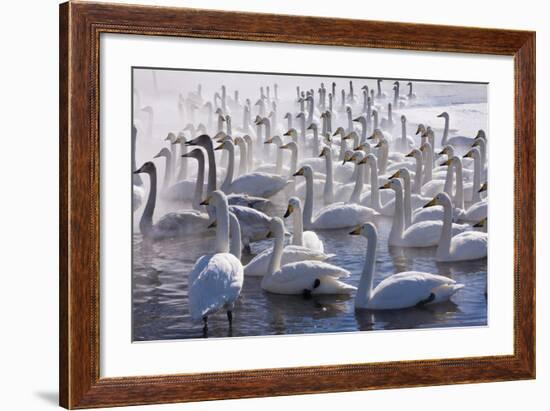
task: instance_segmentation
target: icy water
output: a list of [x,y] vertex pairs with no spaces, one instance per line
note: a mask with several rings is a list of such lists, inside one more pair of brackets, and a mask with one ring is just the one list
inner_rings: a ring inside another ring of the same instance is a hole
[[[274,295],[263,291],[260,286],[261,277],[245,277],[243,289],[234,312],[233,330],[229,334],[225,312],[209,317],[208,337],[248,336],[379,330],[384,329],[405,329],[486,325],[487,318],[486,281],[486,260],[444,264],[434,262],[435,247],[420,249],[387,247],[387,237],[391,228],[391,218],[379,217],[376,222],[379,232],[379,244],[376,263],[375,285],[389,275],[406,270],[417,270],[448,276],[465,285],[452,299],[449,303],[402,310],[382,311],[354,310],[354,296],[313,296],[308,299],[301,296]],[[133,303],[134,341],[195,338],[203,337],[202,324],[191,322],[187,305],[188,275],[197,259],[214,246],[214,235],[165,241],[152,244],[143,243],[140,234],[134,234],[134,272]],[[367,241],[363,237],[349,235],[347,230],[318,231],[319,236],[324,242],[326,252],[336,255],[327,261],[352,271],[352,276],[344,281],[357,287],[365,259]],[[271,246],[271,241],[267,240],[253,244],[252,252],[256,253]],[[244,264],[251,258],[245,254],[242,259]],[[276,212],[280,215],[285,212],[279,208]]]
[[[443,264],[434,262],[435,248],[388,248],[387,239],[391,226],[391,218],[377,217],[379,237],[374,285],[394,273],[409,270],[417,270],[448,276],[465,285],[448,303],[403,310],[383,311],[355,311],[354,306],[355,293],[350,296],[313,296],[309,298],[268,294],[260,288],[260,277],[246,277],[242,291],[234,312],[233,329],[229,332],[226,316],[223,312],[209,317],[208,337],[249,336],[367,331],[374,330],[469,326],[487,325],[487,260]],[[133,256],[133,341],[203,338],[202,323],[192,323],[188,310],[188,275],[198,257],[213,252],[215,233],[154,243],[144,242],[136,226],[143,209],[134,213]],[[167,145],[164,138],[168,132],[183,128],[176,109],[177,93],[195,90],[198,82],[203,83],[203,94],[209,98],[224,83],[229,91],[239,87],[242,100],[249,96],[257,96],[259,86],[279,82],[279,96],[291,101],[295,97],[294,87],[298,82],[304,88],[317,88],[321,80],[328,84],[334,79],[227,74],[187,72],[157,71],[158,90],[153,94],[150,70],[139,70],[134,73],[134,89],[139,91],[141,107],[149,104],[155,107],[154,138],[146,140],[138,135],[136,158],[138,167]],[[439,140],[444,122],[435,116],[443,111],[451,113],[451,134],[473,136],[479,128],[487,129],[487,94],[485,85],[468,85],[452,83],[413,82],[418,97],[405,108],[394,109],[394,119],[398,125],[393,134],[400,135],[399,114],[407,114],[407,134],[413,136],[418,123],[427,123],[433,127]],[[327,252],[335,255],[328,262],[349,270],[353,275],[343,280],[357,287],[365,259],[367,240],[360,236],[350,236],[347,230],[318,231]],[[272,244],[269,240],[252,244],[252,255],[243,254],[244,265],[256,254]],[[279,129],[284,128],[283,116],[286,111],[297,111],[292,103],[279,105]],[[268,214],[283,216],[287,203],[280,202]],[[356,93],[360,94],[360,85],[365,84],[375,88],[376,81],[355,79]],[[155,220],[173,209],[157,203],[160,209],[155,210]],[[164,171],[164,162],[156,160],[160,184]],[[336,79],[339,90],[347,87],[347,79]],[[392,81],[386,80],[383,87],[390,96]],[[241,115],[235,115],[234,127],[241,124]],[[385,107],[379,107],[382,117],[386,115]],[[408,90],[402,82],[402,95]],[[333,128],[345,121],[342,117]],[[149,183],[144,175],[146,190]],[[354,106],[354,115],[360,110]]]

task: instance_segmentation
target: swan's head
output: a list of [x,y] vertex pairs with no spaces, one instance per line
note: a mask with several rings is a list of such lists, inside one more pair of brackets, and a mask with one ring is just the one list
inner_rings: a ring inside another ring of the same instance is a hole
[[382,148],[386,146],[387,145],[387,141],[384,139],[380,139],[378,143],[373,147],[376,148]]
[[285,234],[284,222],[283,221],[280,217],[272,217],[269,223],[269,233],[267,234],[267,238],[282,238]]
[[[348,162],[352,161],[353,156],[354,152],[350,150],[347,150],[344,154],[344,156],[342,164],[346,164]],[[323,149],[324,150],[328,148]],[[323,154],[323,153],[324,152],[320,153]]]
[[370,154],[370,145],[366,142],[361,144],[356,147],[354,147],[354,151],[361,151],[368,154],[369,152]]
[[399,82],[398,81],[394,81],[393,84],[395,86],[399,86]]
[[225,132],[221,131],[217,133],[216,132],[216,136],[215,134],[212,139],[217,142],[221,142],[225,140],[225,139],[229,137]]
[[417,126],[417,131],[416,129],[415,135],[421,134],[421,135],[425,134],[426,130],[426,127],[422,123]]
[[138,169],[133,172],[133,174],[146,173],[150,174],[156,172],[156,168],[153,162],[146,162]]
[[202,150],[197,148],[189,152],[182,155],[180,157],[189,158],[204,159],[204,155]]
[[247,143],[248,144],[252,143],[252,137],[251,139],[250,135],[247,134],[242,137]]
[[211,193],[205,200],[200,203],[200,205],[204,205],[207,206],[212,204],[215,207],[219,207],[222,205],[227,205],[227,198],[225,194],[220,190],[216,190]]
[[317,128],[317,124],[312,122],[306,129],[309,130],[316,130]]
[[303,112],[301,112],[297,114],[296,117],[296,118],[305,119],[305,113]]
[[442,118],[449,119],[449,114],[446,112],[442,112],[441,114],[437,115],[438,118]]
[[420,150],[418,149],[413,149],[412,151],[408,153],[405,157],[414,158],[416,159],[420,159],[422,154]]
[[410,82],[407,82],[407,86],[412,86],[412,82],[408,81]]
[[450,198],[448,194],[444,192],[439,192],[433,199],[423,206],[423,208],[427,208],[439,205],[446,207],[451,207],[451,202]]
[[302,209],[301,208],[301,202],[299,198],[295,197],[291,197],[289,200],[286,212],[285,211],[284,218],[290,217],[289,216],[296,210]]
[[186,144],[188,146],[198,146],[207,147],[209,144],[212,145],[210,136],[206,134],[202,134],[194,139],[187,141]]
[[485,218],[474,224],[473,225],[472,227],[477,228],[483,228],[487,226],[487,223],[488,221],[486,216]]
[[454,153],[454,150],[452,146],[448,145],[447,145],[437,154],[440,155],[447,155],[448,157],[452,157]]
[[348,105],[346,105],[346,113],[347,113],[351,114],[352,110],[350,106]]
[[369,223],[365,223],[356,227],[348,234],[353,235],[361,235],[369,240],[373,240],[377,239],[377,230],[374,224],[370,222]]
[[449,166],[453,163],[456,158],[457,157],[449,157],[448,159],[440,164],[440,166]]
[[217,108],[215,112],[215,114],[216,114],[221,117],[223,121],[224,120],[223,116],[224,116],[223,110],[221,108]]
[[392,189],[397,192],[399,192],[403,190],[403,186],[402,181],[398,178],[394,178],[390,180],[385,184],[379,187],[380,190],[385,189]]
[[483,129],[479,129],[475,137],[475,139],[481,139],[485,140],[487,139],[485,131]]
[[400,119],[401,121],[401,123],[405,124],[407,120],[406,116],[405,115],[401,115]]
[[481,193],[482,192],[487,191],[488,187],[488,185],[486,181],[485,183],[483,183],[479,190],[477,191]]
[[364,85],[360,88],[363,90],[364,90],[368,92],[368,86],[366,85]]
[[162,148],[153,158],[167,157],[165,158],[167,158],[171,156],[171,152],[166,148]]
[[351,139],[355,139],[357,137],[357,133],[354,131],[351,132],[346,134],[343,138],[345,140]]
[[364,158],[365,156],[364,152],[360,151],[356,151],[358,152],[352,152],[351,158],[350,161],[358,165],[359,165]]
[[298,135],[297,130],[294,128],[290,128],[282,135],[286,136],[297,137]]
[[341,126],[339,126],[334,132],[332,135],[335,136],[339,134],[341,134],[343,136],[345,133],[345,131],[343,127]]
[[427,141],[426,141],[421,145],[420,150],[422,152],[424,152],[428,150],[431,150],[431,144]]
[[241,146],[245,144],[245,142],[243,138],[241,137],[235,137],[234,140],[234,144]]
[[257,106],[263,106],[264,104],[264,102],[261,98],[257,100],[254,105]]
[[384,81],[381,79],[377,79],[377,83],[380,84]]
[[188,123],[183,129],[183,131],[189,131],[193,132],[194,130],[194,125],[192,123]]
[[361,122],[364,118],[363,116],[359,116],[355,118],[352,120],[355,122]]
[[169,141],[170,143],[174,143],[174,141],[176,138],[175,134],[171,132],[170,131],[164,141]]
[[230,150],[234,149],[234,145],[232,141],[228,138],[221,142],[218,146],[213,149],[216,150],[221,150],[223,149]]
[[392,109],[392,104],[390,101],[388,104],[388,111],[391,111]]
[[465,154],[464,153],[463,158],[475,158],[480,156],[480,152],[478,147],[471,147],[469,151]]
[[297,151],[298,149],[298,147],[296,143],[292,141],[284,145],[279,146],[280,149],[287,149],[293,151]]
[[297,172],[292,175],[294,176],[298,176],[313,177],[313,172],[311,167],[307,165],[301,167]]
[[331,148],[325,147],[324,147],[319,155],[319,157],[327,157],[331,154],[330,149]]

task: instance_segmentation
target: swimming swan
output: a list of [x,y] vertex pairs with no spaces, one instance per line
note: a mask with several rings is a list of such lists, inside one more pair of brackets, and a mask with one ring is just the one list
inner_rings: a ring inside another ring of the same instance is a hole
[[375,310],[402,309],[447,301],[454,294],[464,286],[449,278],[424,272],[410,271],[394,274],[384,279],[373,290],[373,283],[376,259],[376,252],[378,237],[376,228],[371,222],[352,230],[351,235],[362,235],[368,240],[366,259],[355,298],[355,308]]

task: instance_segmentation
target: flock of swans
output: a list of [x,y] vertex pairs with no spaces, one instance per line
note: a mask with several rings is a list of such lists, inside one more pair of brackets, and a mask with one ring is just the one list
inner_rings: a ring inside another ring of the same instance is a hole
[[[437,262],[455,262],[487,258],[487,136],[482,129],[474,136],[451,136],[451,117],[447,111],[413,126],[417,131],[413,136],[404,111],[417,97],[409,81],[405,93],[400,92],[400,82],[395,80],[389,97],[382,89],[383,80],[379,78],[374,89],[364,84],[357,95],[352,80],[338,93],[335,81],[328,89],[322,82],[317,90],[296,88],[295,97],[283,99],[278,85],[261,87],[255,99],[241,99],[237,89],[231,97],[223,85],[210,100],[203,93],[200,84],[197,90],[178,97],[177,106],[179,130],[162,137],[153,136],[154,106],[141,107],[138,93],[135,98],[138,109],[132,126],[133,156],[133,209],[141,212],[139,229],[144,241],[158,241],[179,237],[215,235],[215,249],[205,251],[187,274],[189,309],[192,319],[207,328],[208,316],[225,311],[231,328],[234,308],[247,276],[261,276],[261,288],[268,293],[309,296],[315,294],[353,294],[356,309],[387,310],[414,307],[446,301],[464,286],[445,276],[427,272],[409,271],[396,273],[375,284],[377,247],[437,247],[435,258]],[[351,271],[328,262],[333,256],[318,235],[318,231],[348,229],[350,235],[365,237],[366,254],[358,288],[346,282]],[[138,168],[135,163],[135,146],[142,140],[162,142],[166,146]],[[378,244],[377,222],[381,215],[392,220],[387,244]],[[242,253],[252,254],[251,243],[271,239],[272,245],[243,265]],[[177,210],[155,217],[157,201],[172,205]],[[274,212],[273,204],[286,205],[284,216]],[[160,163],[165,167],[159,187],[157,168]],[[441,136],[427,122],[443,127]],[[240,126],[232,125],[236,118],[243,119]],[[289,110],[280,117],[281,108]]]

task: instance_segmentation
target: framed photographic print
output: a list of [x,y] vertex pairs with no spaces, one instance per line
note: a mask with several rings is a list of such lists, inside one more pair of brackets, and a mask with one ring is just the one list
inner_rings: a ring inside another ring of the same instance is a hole
[[60,5],[60,404],[69,409],[525,379],[535,378],[535,37],[534,32],[200,10],[194,9],[70,2]]

